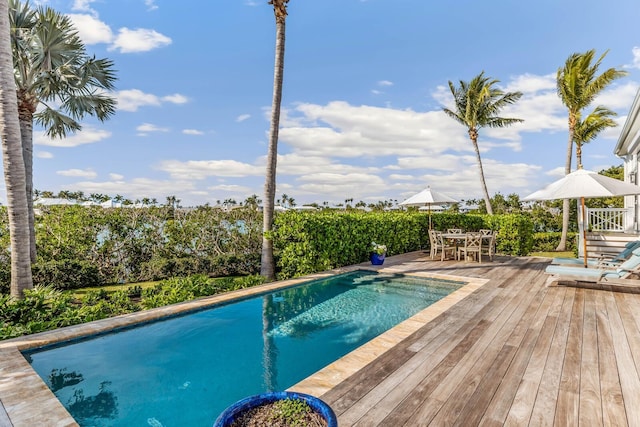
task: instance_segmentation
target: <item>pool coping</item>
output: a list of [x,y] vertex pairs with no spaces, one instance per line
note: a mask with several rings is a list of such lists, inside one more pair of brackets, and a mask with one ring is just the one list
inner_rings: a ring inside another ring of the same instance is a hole
[[427,277],[466,282],[464,286],[330,364],[288,389],[294,391],[320,396],[362,368],[486,283],[488,279],[437,274],[417,271],[407,272],[397,266],[384,267],[359,264],[287,280],[280,281],[161,307],[11,339],[0,341],[0,409],[0,426],[4,426],[3,421],[8,417],[9,426],[38,425],[58,426],[78,426],[76,422],[24,357],[22,351],[107,332],[122,328],[211,307],[233,301],[263,294],[283,288],[287,288],[306,282],[357,270],[369,270],[381,273],[397,273],[420,277]]

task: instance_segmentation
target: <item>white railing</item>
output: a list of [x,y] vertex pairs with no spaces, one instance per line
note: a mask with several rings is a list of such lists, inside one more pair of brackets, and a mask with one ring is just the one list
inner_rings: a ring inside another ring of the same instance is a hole
[[626,222],[628,209],[624,208],[604,208],[596,209],[588,208],[586,213],[587,215],[587,220],[588,230],[593,231],[606,231],[623,232],[627,229]]

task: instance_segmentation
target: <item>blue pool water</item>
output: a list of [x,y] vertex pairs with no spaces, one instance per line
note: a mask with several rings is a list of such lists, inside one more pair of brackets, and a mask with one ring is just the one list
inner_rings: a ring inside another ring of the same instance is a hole
[[228,405],[246,396],[270,390],[284,390],[457,289],[465,283],[357,271],[213,308],[59,346],[38,349],[24,353],[34,368],[81,426],[209,426]]

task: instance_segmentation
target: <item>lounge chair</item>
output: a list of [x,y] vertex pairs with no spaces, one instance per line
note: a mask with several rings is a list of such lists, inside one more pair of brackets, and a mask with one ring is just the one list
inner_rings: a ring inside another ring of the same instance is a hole
[[[610,267],[617,266],[627,260],[635,249],[640,248],[640,240],[636,240],[627,243],[622,251],[613,257],[609,256],[603,256],[596,258],[589,258],[586,264],[590,267]],[[584,260],[581,258],[560,258],[553,258],[552,264],[569,265],[579,266],[584,264]]]
[[558,280],[590,282],[599,282],[618,279],[624,279],[629,278],[632,274],[636,274],[640,273],[640,248],[637,248],[632,251],[632,255],[628,259],[618,266],[614,268],[587,268],[575,266],[554,265],[550,265],[546,268],[545,272],[556,277]]

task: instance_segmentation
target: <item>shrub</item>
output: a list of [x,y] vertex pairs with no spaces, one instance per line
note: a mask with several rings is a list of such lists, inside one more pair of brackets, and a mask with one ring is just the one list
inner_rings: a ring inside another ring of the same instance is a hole
[[[561,238],[561,232],[547,232],[545,233],[535,233],[533,237],[534,241],[532,252],[554,252]],[[578,233],[568,233],[567,240],[567,250],[572,251],[577,255],[576,237]]]
[[101,286],[105,284],[103,279],[99,272],[97,267],[90,262],[78,260],[63,260],[59,261],[38,262],[32,267],[34,285],[51,286],[60,290],[76,289],[86,287],[94,287]]
[[[157,307],[222,292],[255,286],[265,282],[261,276],[250,276],[233,278],[214,279],[201,275],[191,277],[171,279],[162,282],[154,287],[143,290],[138,286],[110,293],[102,289],[89,291],[80,301],[75,301],[71,293],[65,293],[50,286],[38,286],[31,290],[26,290],[24,299],[16,300],[7,295],[0,295],[0,340],[105,318],[117,315],[129,313],[145,308]],[[131,299],[141,293],[141,303],[136,303]]]

